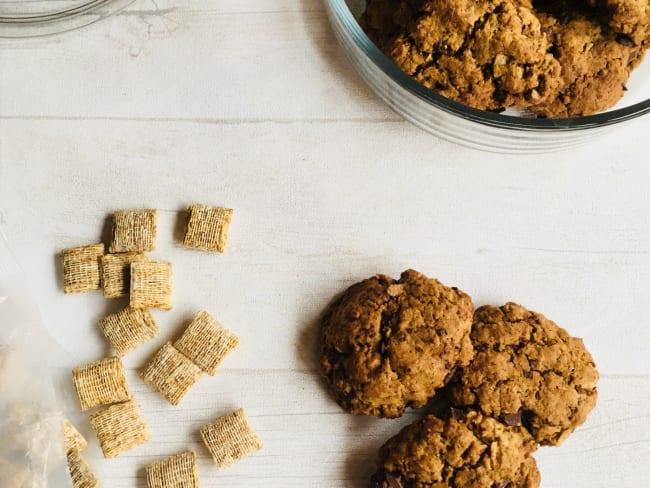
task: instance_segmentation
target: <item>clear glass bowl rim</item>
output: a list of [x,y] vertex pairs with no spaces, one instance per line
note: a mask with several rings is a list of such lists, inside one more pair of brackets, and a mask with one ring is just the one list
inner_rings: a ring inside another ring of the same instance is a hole
[[136,0],[87,0],[82,3],[57,10],[38,12],[30,12],[10,14],[0,12],[0,38],[8,38],[39,37],[57,34],[89,25],[116,13]]
[[411,93],[427,103],[447,112],[477,123],[494,127],[519,130],[544,131],[570,131],[604,127],[622,122],[650,113],[650,99],[622,108],[587,116],[570,118],[532,118],[520,117],[475,109],[449,99],[423,86],[398,68],[369,38],[360,26],[347,4],[345,0],[327,0],[332,10],[346,29],[358,47],[382,72],[395,82]]

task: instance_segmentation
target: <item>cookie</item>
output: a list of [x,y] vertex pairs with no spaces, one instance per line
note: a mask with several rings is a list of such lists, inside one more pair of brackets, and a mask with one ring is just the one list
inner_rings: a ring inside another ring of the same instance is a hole
[[623,44],[630,44],[647,47],[650,43],[650,2],[647,0],[587,0],[587,3],[594,8],[605,19],[612,30],[617,33],[617,41]]
[[380,448],[378,470],[371,478],[371,488],[429,488],[433,487],[448,488],[539,488],[541,478],[534,459],[530,454],[536,450],[536,441],[521,427],[509,426],[475,411],[466,412],[452,411],[452,415],[445,419],[429,415],[404,428]]
[[532,112],[547,117],[571,117],[591,115],[613,107],[623,96],[626,89],[626,84],[632,71],[643,59],[645,48],[635,45],[632,41],[604,25],[596,19],[590,18],[584,10],[577,10],[572,8],[575,2],[560,2],[556,0],[548,5],[549,12],[538,12],[538,18],[552,45],[551,49],[562,68],[561,73],[563,87],[554,98],[530,107]]
[[479,109],[498,111],[510,107],[524,107],[534,103],[540,103],[554,96],[560,87],[560,65],[549,51],[550,43],[528,0],[438,0],[424,2],[415,18],[390,41],[384,44],[384,52],[405,72],[422,84],[448,98]]
[[397,281],[385,275],[378,275],[351,286],[325,311],[320,322],[321,359],[320,368],[338,403],[348,412],[386,417],[399,417],[407,407],[421,407],[446,383],[457,367],[467,365],[474,354],[469,337],[473,307],[470,296],[457,289],[448,287],[413,270],[406,270]]
[[502,307],[484,306],[476,310],[471,335],[476,355],[469,365],[458,373],[451,386],[451,396],[455,404],[479,409],[482,413],[515,424],[521,422],[537,442],[544,445],[560,445],[576,427],[582,424],[596,403],[598,374],[593,359],[581,340],[570,336],[566,331],[544,316],[513,303],[508,303]]

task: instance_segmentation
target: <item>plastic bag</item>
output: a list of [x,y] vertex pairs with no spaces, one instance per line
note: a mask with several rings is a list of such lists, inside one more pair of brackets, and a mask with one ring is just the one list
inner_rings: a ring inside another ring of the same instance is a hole
[[0,488],[66,488],[72,486],[68,473],[62,437],[62,424],[63,416],[62,399],[58,397],[53,372],[54,356],[59,352],[59,346],[48,334],[41,320],[37,305],[29,293],[21,271],[9,250],[6,240],[0,230]]

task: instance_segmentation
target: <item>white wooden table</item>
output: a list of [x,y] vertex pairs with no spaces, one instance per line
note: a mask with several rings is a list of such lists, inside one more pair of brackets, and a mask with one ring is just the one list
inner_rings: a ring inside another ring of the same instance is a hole
[[[97,242],[105,219],[114,209],[148,207],[161,209],[158,248],[152,256],[175,263],[174,311],[155,313],[162,330],[157,338],[125,358],[132,390],[140,402],[153,434],[151,442],[114,460],[103,461],[95,441],[88,454],[106,488],[144,487],[143,465],[156,458],[192,448],[199,454],[202,487],[365,487],[380,443],[418,416],[415,412],[395,421],[353,417],[343,413],[327,394],[314,368],[314,320],[331,297],[353,282],[379,272],[396,275],[409,266],[469,291],[477,305],[514,300],[543,313],[585,340],[601,371],[599,404],[586,423],[560,449],[542,448],[537,454],[545,488],[642,487],[650,480],[650,319],[650,137],[648,116],[582,148],[549,156],[511,157],[470,151],[436,139],[405,122],[389,110],[361,83],[332,37],[321,0],[138,0],[126,12],[83,30],[44,39],[0,41],[0,223],[23,266],[44,313],[46,327],[69,354],[69,367],[109,354],[96,326],[97,319],[125,303],[104,300],[99,293],[64,297],[59,285],[57,254],[63,248]],[[177,334],[182,322],[203,307],[241,336],[241,344],[214,378],[205,377],[175,409],[139,381],[136,372],[157,347]],[[196,431],[204,422],[243,405],[266,445],[260,453],[221,473],[211,463]],[[173,238],[178,211],[194,201],[234,207],[235,213],[227,253],[216,256],[183,249]]]

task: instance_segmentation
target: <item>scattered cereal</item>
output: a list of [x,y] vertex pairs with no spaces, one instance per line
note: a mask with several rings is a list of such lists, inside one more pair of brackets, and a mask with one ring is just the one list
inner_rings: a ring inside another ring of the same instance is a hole
[[182,354],[169,342],[160,349],[150,361],[141,373],[142,379],[151,387],[163,396],[167,401],[173,405],[178,405],[181,399],[198,380],[202,374],[201,369],[190,360]]
[[101,277],[100,260],[104,253],[104,244],[97,244],[95,245],[85,246],[63,250],[61,254],[63,263],[63,279],[64,293],[69,294],[97,290],[101,289]]
[[67,461],[73,488],[95,488],[99,487],[99,482],[86,461],[78,451],[71,451],[67,453]]
[[87,441],[79,432],[69,420],[64,419],[63,423],[63,427],[64,445],[66,452],[76,451],[80,451],[84,450],[87,446]]
[[121,356],[125,355],[126,353],[156,336],[159,329],[151,313],[145,309],[136,309],[128,307],[124,309],[109,315],[100,320],[98,324],[103,333],[106,337],[116,355]]
[[130,305],[134,308],[158,308],[168,310],[172,308],[171,300],[172,288],[172,263],[148,261],[142,262],[132,262],[131,268]]
[[146,254],[133,252],[131,253],[107,254],[101,258],[102,268],[103,291],[105,298],[115,298],[128,295],[130,287],[130,266],[132,262],[141,261],[147,261]]
[[117,211],[113,213],[113,239],[108,250],[112,253],[127,252],[147,252],[155,250],[155,245],[157,230],[157,210],[153,209],[145,210]]
[[175,347],[204,371],[210,375],[214,375],[220,363],[239,343],[239,338],[227,329],[205,311],[200,311],[191,322],[179,340],[174,343]]
[[225,250],[227,242],[229,226],[232,220],[233,210],[226,208],[214,206],[209,206],[197,204],[189,206],[189,215],[183,244],[187,247],[192,248],[209,251],[216,251],[223,253]]
[[150,436],[147,426],[141,415],[139,406],[133,399],[126,402],[109,406],[97,412],[90,416],[90,422],[99,440],[105,458],[114,458],[123,452],[134,448],[148,441]]
[[239,409],[210,423],[201,428],[200,433],[218,468],[224,468],[261,449],[262,445],[260,440],[253,430],[243,409]]
[[127,386],[124,368],[119,358],[114,357],[99,360],[78,368],[74,369],[72,373],[74,382],[80,402],[82,410],[88,410],[98,406],[110,404],[124,401],[130,399],[130,394]]
[[193,452],[187,451],[149,464],[146,468],[146,475],[148,488],[198,488],[199,484],[196,463],[196,456]]

